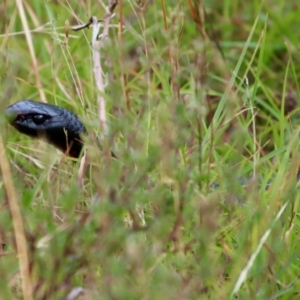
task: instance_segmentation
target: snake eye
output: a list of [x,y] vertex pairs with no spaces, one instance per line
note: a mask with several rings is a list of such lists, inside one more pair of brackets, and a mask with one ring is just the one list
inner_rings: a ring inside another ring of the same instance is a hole
[[48,118],[44,115],[34,115],[32,118],[33,122],[37,125],[42,125],[47,119]]

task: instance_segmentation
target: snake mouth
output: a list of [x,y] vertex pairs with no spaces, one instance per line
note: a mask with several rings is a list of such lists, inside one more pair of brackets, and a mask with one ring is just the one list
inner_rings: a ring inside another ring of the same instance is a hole
[[29,110],[27,108],[27,110],[23,108],[19,107],[18,102],[7,107],[5,113],[6,120],[10,123],[9,124],[15,127],[18,123],[19,122],[23,121],[25,118],[31,115]]
[[16,109],[11,106],[10,106],[6,108],[5,114],[6,120],[12,125],[14,125],[16,121],[17,121],[19,117],[22,113],[22,112],[17,109]]

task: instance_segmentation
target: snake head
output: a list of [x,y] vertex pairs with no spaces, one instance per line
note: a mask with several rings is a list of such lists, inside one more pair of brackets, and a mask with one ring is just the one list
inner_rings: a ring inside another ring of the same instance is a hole
[[71,112],[61,107],[29,100],[22,100],[7,107],[6,111],[7,119],[12,126],[21,133],[33,138],[40,138],[51,144],[65,153],[72,157],[79,157],[83,144],[80,134],[86,131],[84,126],[78,118],[78,117]]

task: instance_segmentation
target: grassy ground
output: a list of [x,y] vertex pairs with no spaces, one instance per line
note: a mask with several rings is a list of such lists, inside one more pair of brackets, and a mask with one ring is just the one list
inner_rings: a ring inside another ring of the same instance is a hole
[[[91,154],[91,167],[85,176],[84,188],[77,185],[78,162],[74,162],[44,143],[32,140],[16,132],[1,119],[2,133],[13,178],[13,186],[1,183],[1,206],[0,233],[5,244],[0,261],[0,299],[19,299],[32,287],[35,299],[64,299],[75,287],[84,289],[83,299],[299,299],[299,196],[296,179],[300,160],[299,149],[299,44],[300,38],[299,3],[295,0],[238,1],[202,1],[171,1],[160,1],[125,1],[117,7],[109,34],[111,41],[100,51],[107,84],[105,95],[109,125],[107,141],[118,155],[118,160],[111,159],[93,146],[92,137],[100,132],[97,111],[97,92],[93,75],[91,41],[92,29],[75,32],[67,27],[84,23],[93,15],[102,18],[106,14],[99,1],[23,1],[25,15],[14,2],[4,1],[0,6],[2,16],[0,42],[1,68],[1,112],[8,105],[24,98],[57,104],[76,112],[88,127],[87,147]],[[15,246],[13,219],[7,201],[11,196],[6,190],[16,192],[26,238],[31,278],[22,285],[18,252]],[[117,27],[121,19],[125,30],[120,34]],[[2,172],[2,180],[8,177],[7,170]],[[271,180],[270,188],[264,189]]]

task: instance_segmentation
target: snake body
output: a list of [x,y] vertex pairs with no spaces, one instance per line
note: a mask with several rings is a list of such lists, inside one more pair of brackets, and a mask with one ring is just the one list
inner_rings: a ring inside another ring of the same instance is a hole
[[80,119],[74,114],[68,110],[54,105],[28,100],[22,100],[7,107],[6,112],[9,122],[13,127],[21,133],[33,138],[40,138],[59,149],[66,154],[72,157],[78,158],[81,152],[83,145],[81,135],[87,131]]

